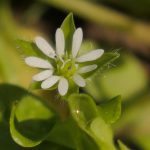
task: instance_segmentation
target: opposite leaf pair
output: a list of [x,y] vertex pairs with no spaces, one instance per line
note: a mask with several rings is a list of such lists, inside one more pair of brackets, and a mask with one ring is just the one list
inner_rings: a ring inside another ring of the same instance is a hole
[[[68,101],[70,113],[69,117],[64,121],[59,118],[57,113],[45,102],[38,97],[19,87],[14,86],[10,85],[0,85],[0,93],[4,93],[0,98],[6,99],[3,103],[7,104],[9,100],[10,101],[9,105],[12,105],[10,119],[10,132],[12,137],[15,142],[21,146],[26,147],[33,147],[37,145],[46,140],[47,141],[53,142],[59,145],[63,145],[69,148],[77,149],[78,144],[82,146],[82,150],[92,150],[90,149],[98,150],[102,149],[103,150],[108,150],[106,149],[114,150],[113,137],[109,124],[104,121],[108,119],[108,116],[104,116],[100,115],[105,114],[106,110],[110,120],[116,121],[120,117],[121,108],[120,97],[117,97],[105,103],[105,109],[101,109],[101,113],[99,111],[100,106],[103,108],[104,104],[99,106],[97,106],[92,98],[86,94],[73,94],[69,97]],[[109,108],[109,103],[113,104],[113,108]],[[18,95],[16,98],[12,95],[14,94]],[[113,110],[115,115],[111,115]],[[6,93],[9,93],[9,96],[6,96]],[[83,145],[82,141],[85,140]],[[90,143],[94,143],[91,146]],[[89,136],[90,142],[88,139]],[[17,103],[13,103],[17,101]],[[93,147],[97,147],[96,149]]]

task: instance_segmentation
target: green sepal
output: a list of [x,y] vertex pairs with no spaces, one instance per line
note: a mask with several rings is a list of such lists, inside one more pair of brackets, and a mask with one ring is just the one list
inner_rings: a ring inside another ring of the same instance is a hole
[[74,22],[73,15],[71,12],[64,20],[62,24],[61,23],[61,28],[63,31],[65,39],[65,50],[67,51],[68,55],[70,55],[72,48],[72,41],[73,35],[75,31],[76,28]]
[[91,76],[93,74],[98,71],[100,71],[104,70],[106,66],[110,64],[118,58],[119,58],[120,54],[116,52],[115,53],[111,52],[107,52],[105,53],[98,59],[94,61],[87,62],[81,63],[79,64],[81,68],[82,67],[84,66],[96,64],[98,67],[94,70],[88,73],[85,73],[81,75],[86,78]]
[[18,39],[17,41],[16,39],[16,45],[20,54],[24,57],[28,57],[32,56],[42,58],[42,59],[50,61],[50,63],[54,65],[55,67],[55,63],[54,59],[51,58],[45,55],[36,45],[33,41],[27,41],[22,39]]
[[17,47],[19,52],[20,52],[21,55],[26,56],[37,56],[38,57],[41,53],[38,49],[34,43],[35,42],[29,41],[28,41],[21,39],[17,39],[16,42]]

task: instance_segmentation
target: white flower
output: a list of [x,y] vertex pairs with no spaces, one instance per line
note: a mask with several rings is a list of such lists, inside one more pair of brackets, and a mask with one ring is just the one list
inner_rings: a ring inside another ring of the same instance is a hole
[[43,69],[43,71],[33,76],[33,80],[36,81],[42,81],[41,86],[42,89],[46,89],[50,88],[56,84],[58,84],[58,92],[63,96],[67,93],[69,86],[69,80],[73,80],[75,84],[79,86],[79,87],[83,87],[87,84],[82,76],[82,74],[84,74],[90,72],[94,70],[98,67],[96,64],[89,65],[80,67],[80,63],[81,64],[85,62],[93,61],[99,58],[103,55],[104,51],[104,50],[100,49],[96,49],[78,57],[79,50],[82,42],[83,37],[83,33],[81,28],[76,29],[76,30],[73,35],[72,44],[72,49],[71,54],[67,54],[69,53],[65,50],[65,43],[64,34],[62,30],[63,29],[58,28],[56,31],[55,37],[56,43],[56,51],[50,46],[46,40],[41,37],[36,37],[35,39],[35,43],[39,50],[43,52],[47,57],[47,59],[38,58],[33,56],[25,58],[25,63],[30,66]]

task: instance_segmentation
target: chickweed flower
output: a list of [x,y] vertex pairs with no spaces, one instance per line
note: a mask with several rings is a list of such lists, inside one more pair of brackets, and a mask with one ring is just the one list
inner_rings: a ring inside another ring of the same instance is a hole
[[[79,57],[79,52],[83,37],[83,33],[81,28],[77,28],[74,33],[72,39],[72,47],[71,54],[67,54],[69,53],[65,50],[65,41],[64,34],[61,28],[57,28],[55,36],[56,45],[56,49],[55,51],[52,47],[44,38],[40,37],[36,37],[35,39],[35,43],[38,48],[41,52],[47,56],[47,59],[39,58],[34,56],[26,57],[25,59],[25,63],[30,66],[42,69],[43,70],[39,73],[33,76],[33,80],[36,81],[41,81],[41,88],[44,89],[49,89],[57,85],[58,87],[58,91],[61,96],[63,96],[67,94],[69,87],[69,81],[72,80],[76,85],[80,87],[84,87],[86,85],[86,81],[85,80],[82,76],[84,74],[90,72],[94,70],[98,67],[94,62],[94,61],[102,56],[104,52],[104,50],[100,49],[93,50],[87,53],[80,56]],[[90,62],[93,61],[93,64],[87,64],[84,62]]]

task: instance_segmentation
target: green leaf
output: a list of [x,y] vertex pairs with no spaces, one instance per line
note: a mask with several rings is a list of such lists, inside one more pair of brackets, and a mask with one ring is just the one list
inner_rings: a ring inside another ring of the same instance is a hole
[[30,83],[29,88],[30,91],[37,90],[41,90],[41,83],[43,82],[38,82],[34,81]]
[[98,106],[98,111],[99,109],[100,114],[106,122],[111,124],[115,122],[120,118],[121,112],[121,96],[118,96],[108,101],[103,103]]
[[55,122],[56,115],[55,114],[44,101],[43,101],[29,93],[26,93],[26,95],[22,97],[19,98],[21,99],[15,99],[20,101],[18,103],[13,105],[10,118],[10,129],[11,135],[14,141],[20,145],[24,147],[32,147],[37,145],[41,143],[48,135]]
[[[28,96],[31,96],[35,101],[39,101],[40,102],[35,102],[35,106],[37,104],[39,104],[39,107],[37,106],[40,111],[42,107],[44,110],[40,112],[48,111],[46,112],[50,111],[50,113],[53,112],[45,102],[31,94],[26,90],[20,87],[14,85],[8,84],[0,84],[0,110],[2,113],[2,119],[0,123],[0,146],[2,150],[23,150],[28,148],[22,147],[16,143],[15,143],[10,134],[9,123],[10,116],[10,112],[12,108],[12,105],[14,110],[12,115],[15,115],[15,122],[16,120],[16,114],[19,110],[17,110],[17,112],[15,110],[20,108],[21,110],[21,107],[17,106],[19,105],[19,101]],[[44,143],[39,145],[34,148],[29,148],[28,149],[37,150],[44,150],[48,150],[50,146],[52,150],[56,150],[57,147],[61,150],[61,146],[57,145],[53,146],[55,144],[48,143],[50,144]],[[29,100],[25,99],[24,102],[24,104],[21,102],[21,104],[23,108],[24,109],[19,111],[24,112],[24,111],[26,107],[26,113],[25,111],[26,116],[30,114],[31,110],[29,109],[27,109],[27,107],[31,108],[31,105],[27,105],[28,102],[26,103],[25,100]],[[30,141],[30,139],[23,136],[22,131],[21,129],[21,132],[19,127],[19,130],[17,125],[17,131],[16,128],[16,124],[12,124],[12,126],[15,125],[14,132],[16,132],[16,134],[19,134],[22,138],[22,136]],[[33,111],[32,117],[36,112],[36,109],[32,107]],[[47,124],[40,124],[42,125],[41,128],[45,128],[45,125],[47,126]],[[39,129],[36,134],[41,134],[41,129]],[[17,99],[18,103],[18,105],[14,105],[13,105],[14,103]],[[44,114],[40,114],[39,117],[40,117]],[[18,136],[18,140],[20,140]],[[65,150],[68,148],[64,148]],[[13,119],[12,116],[11,119]],[[35,131],[37,129],[36,127]],[[23,106],[24,105],[25,105],[25,107]],[[36,142],[35,140],[34,143]],[[27,129],[29,129],[28,127]],[[39,138],[39,135],[38,136]]]
[[[68,100],[70,109],[74,119],[75,119],[80,127],[84,129],[87,126],[91,123],[94,118],[98,116],[98,111],[96,106],[91,97],[85,94],[72,94],[69,98]],[[90,110],[90,114],[89,112]]]
[[27,93],[28,95],[28,91],[18,86],[13,85],[9,84],[0,84],[0,103],[2,104],[0,104],[3,109],[2,108],[3,112],[3,120],[4,118],[6,122],[8,122],[10,117],[11,107],[12,107],[12,103],[14,103],[14,101],[19,100],[20,100],[20,98],[26,95]]
[[69,55],[71,53],[72,47],[72,39],[74,32],[76,28],[75,27],[73,16],[73,15],[71,12],[64,20],[61,26],[62,31],[63,30],[65,38],[65,48]]
[[75,138],[75,133],[76,129],[74,124],[71,119],[67,119],[66,121],[57,121],[53,128],[49,134],[49,135],[46,140],[59,144],[64,146],[68,146],[67,147],[75,149],[75,142],[74,144],[75,140],[74,142]]
[[101,56],[103,57],[101,57],[97,60],[94,62],[97,63],[99,67],[102,67],[103,65],[103,67],[111,63],[116,60],[116,59],[120,57],[120,54],[117,52],[110,52],[106,53],[106,52]]
[[[69,148],[55,143],[47,141],[42,142],[40,145],[39,145],[35,147],[28,149],[31,150],[75,150],[70,148]],[[24,149],[27,150],[27,148]]]
[[130,150],[124,143],[119,140],[118,141],[118,142],[120,150]]
[[41,52],[41,50],[39,50],[35,43],[32,41],[27,41],[20,39],[19,38],[16,42],[16,44],[18,48],[18,50],[22,56],[26,56],[24,57],[31,56],[40,57],[44,59],[51,59],[52,63],[54,60],[50,58]]
[[77,148],[75,149],[86,150],[100,150],[99,146],[98,145],[92,137],[85,132],[81,130],[79,130],[78,135],[76,138]]
[[111,63],[118,58],[119,58],[120,54],[117,52],[105,52],[100,58],[94,61],[90,62],[86,62],[84,63],[89,64],[93,63],[91,64],[96,64],[100,67],[105,67],[103,66],[107,65]]
[[38,56],[35,50],[34,49],[34,45],[33,47],[34,43],[30,41],[26,41],[21,39],[17,39],[19,40],[16,40],[16,44],[19,51],[22,55],[29,56]]
[[15,105],[12,109],[12,111],[10,119],[10,130],[12,137],[16,143],[22,146],[27,147],[32,147],[37,145],[41,143],[41,141],[34,141],[27,138],[18,132],[15,126],[15,122],[14,117],[15,119],[15,113],[16,107]]
[[108,149],[113,150],[115,150],[115,148],[113,144],[113,136],[112,131],[110,127],[110,125],[109,127],[101,117],[96,117],[98,118],[95,118],[92,122],[90,126],[90,129],[92,133],[94,138],[97,140],[100,145],[100,147],[104,150]]
[[0,123],[0,133],[1,133],[0,137],[0,141],[1,149],[6,150],[22,150],[22,147],[18,146],[12,139],[10,135],[9,126],[10,111],[12,104],[15,100],[19,100],[20,98],[21,97],[27,93],[27,91],[17,86],[16,86],[9,84],[0,84],[0,110],[2,114],[1,119],[2,119]]
[[119,59],[120,54],[116,52],[115,53],[111,52],[107,52],[109,53],[104,53],[100,58],[94,61],[82,63],[79,65],[82,66],[96,64],[98,65],[97,69],[95,69],[95,70],[88,73],[83,74],[83,76],[87,78],[88,77],[95,73],[96,72],[101,71],[107,68],[107,66],[117,59],[118,57]]
[[69,98],[69,100],[68,100],[71,113],[75,121],[77,122],[78,126],[92,138],[100,149],[104,150],[108,149],[115,150],[115,148],[113,144],[113,139],[112,132],[110,128],[100,116],[98,110],[94,101],[91,97],[85,94],[72,94]]
[[51,141],[58,144],[65,146],[69,148],[75,149],[86,150],[91,150],[91,149],[95,150],[99,150],[98,146],[97,145],[94,141],[88,134],[83,131],[77,126],[75,121],[74,121],[71,116],[70,118],[64,121],[58,121],[53,128],[50,133],[48,137],[47,138],[48,141]]
[[10,122],[10,128],[11,134],[15,142],[22,146],[27,147],[32,147],[39,144],[40,143],[44,140],[50,131],[54,123],[54,112],[49,109],[47,105],[46,105],[35,97],[27,95],[28,96],[23,97],[20,102],[16,105],[14,105],[11,113]]

